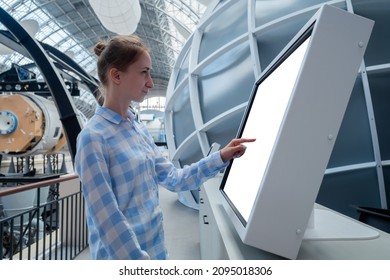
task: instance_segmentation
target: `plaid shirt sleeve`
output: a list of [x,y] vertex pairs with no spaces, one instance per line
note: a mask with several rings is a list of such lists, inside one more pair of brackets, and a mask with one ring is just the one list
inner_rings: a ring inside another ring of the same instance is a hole
[[219,151],[218,151],[199,161],[190,165],[187,165],[182,168],[177,168],[169,161],[162,157],[156,160],[156,171],[159,184],[174,192],[186,191],[198,188],[205,181],[213,177],[222,169],[227,166],[228,163],[223,162]]

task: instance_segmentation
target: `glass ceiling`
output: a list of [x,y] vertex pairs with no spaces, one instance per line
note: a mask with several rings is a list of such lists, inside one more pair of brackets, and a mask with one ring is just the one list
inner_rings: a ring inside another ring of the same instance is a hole
[[[29,19],[35,19],[39,25],[39,29],[35,36],[36,39],[58,49],[69,56],[91,75],[96,76],[95,57],[91,50],[94,44],[101,39],[110,37],[115,34],[107,30],[100,24],[87,0],[1,0],[0,6],[20,22]],[[196,0],[140,0],[142,12],[142,17],[135,33],[144,39],[151,46],[151,52],[153,63],[155,84],[163,89],[166,89],[172,67],[185,41],[195,28],[206,7],[205,5]],[[21,65],[32,63],[29,59],[16,52],[9,54],[0,54],[0,71],[8,70],[13,62]],[[6,29],[1,23],[0,29]]]

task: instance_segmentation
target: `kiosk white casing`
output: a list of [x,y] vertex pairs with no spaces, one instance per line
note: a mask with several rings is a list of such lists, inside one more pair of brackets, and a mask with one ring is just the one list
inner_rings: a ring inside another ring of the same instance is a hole
[[[223,205],[237,232],[244,243],[281,256],[292,259],[296,258],[313,210],[314,205],[355,81],[374,23],[373,21],[325,4],[308,22],[272,63],[263,72],[255,86],[237,137],[256,137],[257,141],[247,145],[247,153],[241,158],[232,160],[224,175],[220,188],[225,200]],[[260,90],[261,86],[289,57],[293,57],[297,42],[302,45],[302,36],[307,36],[305,49],[296,73],[290,73],[294,75],[292,89],[287,95],[286,101],[281,108],[273,108],[274,103],[267,104],[268,100]],[[257,114],[256,119],[251,121],[251,113],[257,111],[256,98],[262,98],[262,102],[257,102],[263,111],[270,107],[279,112],[278,120],[274,128],[273,136],[267,131],[273,116]],[[376,232],[370,230],[362,234],[362,238],[376,238]],[[245,129],[249,127],[256,127],[256,129]],[[322,235],[317,233],[310,236]]]

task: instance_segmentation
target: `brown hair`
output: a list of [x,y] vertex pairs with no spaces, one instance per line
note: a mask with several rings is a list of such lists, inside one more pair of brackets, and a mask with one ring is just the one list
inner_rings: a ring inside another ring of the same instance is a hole
[[107,41],[102,41],[97,43],[94,48],[94,53],[98,56],[97,67],[97,73],[100,81],[103,86],[107,86],[107,74],[109,69],[113,67],[117,68],[118,70],[125,71],[128,66],[136,61],[142,53],[150,51],[149,50],[144,43],[138,36],[134,35],[118,35]]

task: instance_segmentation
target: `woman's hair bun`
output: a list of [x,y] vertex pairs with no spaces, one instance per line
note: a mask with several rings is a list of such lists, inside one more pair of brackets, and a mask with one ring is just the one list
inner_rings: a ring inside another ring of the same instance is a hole
[[106,43],[104,42],[99,42],[95,45],[94,49],[94,53],[98,56],[100,56],[101,52],[102,53],[106,46]]

